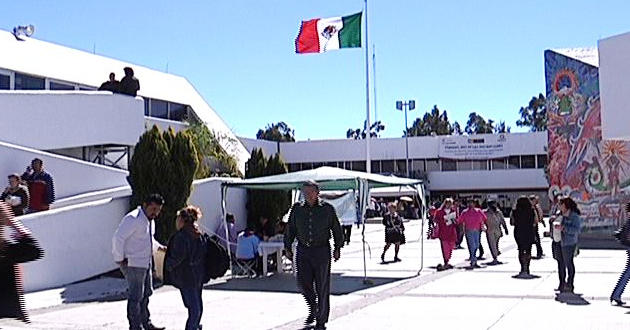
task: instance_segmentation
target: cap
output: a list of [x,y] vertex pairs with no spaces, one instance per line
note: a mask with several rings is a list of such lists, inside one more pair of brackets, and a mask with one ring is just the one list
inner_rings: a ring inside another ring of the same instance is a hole
[[308,181],[303,182],[302,187],[314,187],[319,189],[320,188],[319,184],[315,181],[311,179],[307,180]]

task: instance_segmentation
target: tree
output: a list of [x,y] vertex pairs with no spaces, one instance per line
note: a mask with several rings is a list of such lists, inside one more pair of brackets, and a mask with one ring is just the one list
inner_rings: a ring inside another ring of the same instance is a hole
[[176,133],[170,129],[161,133],[155,125],[153,128],[142,135],[135,147],[130,163],[128,180],[132,189],[132,195],[130,201],[130,208],[135,208],[143,202],[151,193],[159,193],[164,197],[165,202],[156,225],[156,235],[158,240],[164,243],[175,231],[175,221],[176,211],[185,206],[191,192],[193,179],[198,166],[198,158],[193,139],[187,132]]
[[[247,200],[246,207],[248,211],[248,224],[251,226],[255,226],[259,218],[262,214],[266,203],[265,198],[266,191],[254,190],[248,190],[247,193],[248,198]],[[262,149],[254,148],[251,153],[250,159],[246,162],[245,178],[255,178],[264,176],[267,163],[267,161],[263,154]]]
[[500,121],[494,128],[494,133],[508,133],[511,131],[511,127],[506,125],[504,121]]
[[191,123],[185,131],[192,137],[197,153],[199,166],[195,175],[195,179],[200,179],[215,176],[221,176],[242,177],[242,174],[238,168],[237,160],[225,150],[220,143],[219,139],[208,128],[205,124],[197,123]]
[[522,118],[516,121],[517,126],[522,127],[529,127],[531,132],[540,131],[545,131],[547,128],[547,115],[546,100],[544,95],[541,93],[536,97],[534,96],[526,107],[521,107],[519,111],[520,117]]
[[277,122],[279,123],[268,124],[265,129],[261,129],[257,132],[256,137],[257,139],[273,141],[282,142],[295,142],[294,134],[294,130],[289,127],[285,122]]
[[[365,139],[367,136],[367,132],[366,128],[367,124],[367,121],[364,121],[363,129],[351,129],[353,128],[348,129],[346,134],[347,138],[352,139]],[[381,132],[385,129],[385,125],[380,121],[376,121],[370,125],[370,138],[378,138]]]
[[[434,105],[430,112],[426,112],[422,118],[416,118],[411,127],[409,127],[407,132],[409,136],[418,136],[441,135],[451,135],[454,131],[454,127],[451,125],[446,111],[441,112],[437,105]],[[459,124],[457,124],[458,128]]]
[[494,121],[490,119],[486,121],[483,117],[475,112],[471,112],[468,119],[465,129],[464,129],[467,134],[492,134],[494,131]]
[[453,134],[456,135],[462,135],[463,133],[463,131],[460,125],[456,120],[453,125]]

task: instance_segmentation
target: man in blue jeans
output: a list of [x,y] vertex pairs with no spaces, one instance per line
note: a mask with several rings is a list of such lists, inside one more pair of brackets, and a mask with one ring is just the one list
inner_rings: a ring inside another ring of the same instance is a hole
[[151,220],[156,219],[160,212],[164,201],[159,194],[151,194],[142,205],[125,215],[113,237],[113,252],[114,260],[119,266],[128,283],[128,292],[127,315],[130,330],[160,330],[166,328],[154,326],[150,320],[150,314],[148,308],[149,297],[152,293],[152,261],[153,245],[158,245],[158,249],[165,249],[153,238],[153,224]]

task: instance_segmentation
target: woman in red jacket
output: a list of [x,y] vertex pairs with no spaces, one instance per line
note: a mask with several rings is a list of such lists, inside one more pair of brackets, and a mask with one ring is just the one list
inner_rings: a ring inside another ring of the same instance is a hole
[[434,220],[437,227],[436,237],[440,239],[444,265],[440,264],[437,266],[437,270],[441,271],[453,268],[453,267],[449,262],[457,241],[457,217],[456,212],[453,208],[453,200],[450,198],[446,198],[440,208],[435,211]]

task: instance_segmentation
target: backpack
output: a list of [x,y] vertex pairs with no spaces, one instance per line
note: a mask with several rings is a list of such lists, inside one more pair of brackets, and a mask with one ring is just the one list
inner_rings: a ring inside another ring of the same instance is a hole
[[206,244],[206,251],[207,249],[205,264],[205,273],[203,279],[204,283],[208,282],[211,279],[215,279],[221,277],[226,273],[230,266],[230,261],[229,256],[226,249],[214,239],[205,233],[203,236]]

